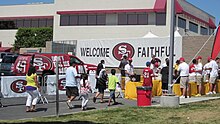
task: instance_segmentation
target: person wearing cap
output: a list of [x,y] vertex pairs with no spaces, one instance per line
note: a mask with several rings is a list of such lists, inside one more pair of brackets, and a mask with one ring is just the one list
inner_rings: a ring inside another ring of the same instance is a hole
[[179,98],[186,98],[188,94],[187,95],[187,91],[189,91],[189,88],[186,87],[188,87],[189,77],[189,65],[186,63],[184,58],[182,56],[180,59],[180,64],[178,68],[178,70],[180,73],[180,86],[182,94],[183,95]]
[[159,66],[161,65],[161,61],[158,57],[157,59],[155,55],[152,55],[151,64],[151,66],[150,66],[154,73],[154,75],[158,75],[159,71],[160,71]]
[[128,58],[128,64],[125,65],[125,77],[126,75],[125,80],[125,84],[130,81],[130,77],[134,75],[134,68],[132,62],[132,58]]
[[198,93],[196,96],[201,96],[202,88],[202,71],[203,67],[202,62],[202,57],[200,56],[199,55],[196,59],[197,61],[195,70],[196,76],[197,89]]
[[143,71],[143,78],[144,76],[143,86],[151,86],[151,88],[153,84],[152,81],[152,77],[154,76],[152,68],[151,70],[150,67],[151,63],[150,62],[146,62],[146,67]]
[[212,58],[209,64],[210,76],[209,82],[210,84],[210,88],[208,89],[210,89],[209,93],[206,94],[216,94],[216,85],[218,74],[218,68],[219,70],[218,63],[220,62],[220,58],[217,57],[215,60],[212,60]]

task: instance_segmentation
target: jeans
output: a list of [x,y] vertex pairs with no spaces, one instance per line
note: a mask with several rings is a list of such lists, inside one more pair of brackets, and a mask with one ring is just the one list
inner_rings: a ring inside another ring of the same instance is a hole
[[83,93],[82,95],[81,93],[82,103],[82,108],[87,106],[87,104],[89,100],[89,94],[87,93]]

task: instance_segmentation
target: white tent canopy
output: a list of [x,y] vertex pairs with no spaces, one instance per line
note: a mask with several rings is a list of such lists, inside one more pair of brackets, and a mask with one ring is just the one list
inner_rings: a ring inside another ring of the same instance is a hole
[[150,31],[150,32],[147,33],[147,34],[142,37],[144,38],[154,38],[158,37],[158,36],[154,34]]

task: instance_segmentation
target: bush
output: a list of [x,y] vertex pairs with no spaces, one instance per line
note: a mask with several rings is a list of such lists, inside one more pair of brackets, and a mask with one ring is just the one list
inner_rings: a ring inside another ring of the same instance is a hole
[[47,27],[43,28],[19,28],[17,32],[15,37],[16,39],[15,38],[15,43],[13,44],[14,48],[15,51],[19,50],[21,48],[38,47],[45,47],[46,45],[46,41],[52,41],[53,35],[53,29],[50,27]]

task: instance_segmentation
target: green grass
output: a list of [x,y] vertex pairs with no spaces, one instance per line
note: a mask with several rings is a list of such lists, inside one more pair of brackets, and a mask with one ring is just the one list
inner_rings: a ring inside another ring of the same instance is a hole
[[193,123],[197,123],[199,124],[204,123],[215,124],[220,123],[220,106],[219,108],[220,103],[220,99],[218,100],[212,100],[204,102],[188,104],[182,106],[178,108],[173,108],[151,107],[133,107],[113,108],[101,110],[96,110],[67,115],[60,116],[59,118],[54,117],[40,118],[36,118],[29,120],[6,121],[0,121],[0,123],[6,122],[9,123],[28,123],[32,122],[41,123],[75,123],[73,122],[79,123],[83,123],[87,122],[94,123],[109,123],[114,124],[112,123],[137,124],[141,124],[145,123],[154,124],[166,124]]

